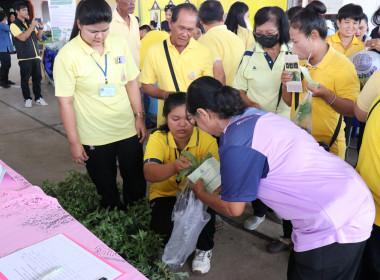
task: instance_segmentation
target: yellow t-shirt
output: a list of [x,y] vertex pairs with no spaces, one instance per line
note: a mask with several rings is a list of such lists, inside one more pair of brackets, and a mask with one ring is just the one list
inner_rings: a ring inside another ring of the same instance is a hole
[[[337,51],[332,47],[329,47],[327,54],[317,66],[309,70],[312,80],[317,82],[324,86],[330,91],[340,97],[348,99],[355,102],[360,91],[360,86],[356,71],[354,66],[350,60],[342,54]],[[330,143],[339,119],[339,114],[324,102],[323,98],[315,97],[312,102],[312,135],[318,142],[323,141],[328,144]],[[331,148],[330,152],[344,159],[346,146],[344,129],[345,125],[343,121],[342,123],[341,129],[335,142]],[[294,93],[292,99],[292,107],[291,116],[294,113],[295,101]],[[299,104],[300,104],[305,95],[306,91],[299,94]],[[303,87],[305,90],[305,78],[303,81]]]
[[154,45],[158,43],[163,41],[169,37],[169,34],[165,31],[153,30],[149,32],[148,32],[145,36],[141,41],[140,56],[140,68],[141,70],[144,62],[145,56],[149,48]]
[[[144,159],[144,163],[152,161],[161,164],[165,164],[174,161],[181,156],[171,132],[165,134],[159,130],[150,135],[146,148]],[[196,127],[193,127],[193,133],[185,149],[191,153],[199,160],[206,156],[209,151],[219,162],[218,146],[215,138]],[[158,197],[175,197],[177,192],[182,190],[186,179],[183,179],[179,185],[176,181],[177,174],[176,174],[161,182],[151,183],[149,200],[152,200]]]
[[345,49],[339,37],[339,31],[336,32],[336,33],[326,38],[326,41],[335,49],[349,58],[352,55],[365,49],[365,45],[364,42],[360,41],[356,36],[354,36],[350,45],[347,49]]
[[281,98],[277,111],[276,109],[278,101],[281,84],[281,77],[284,67],[284,57],[286,52],[290,52],[290,48],[285,44],[282,45],[278,56],[271,69],[264,54],[265,52],[260,44],[256,44],[248,48],[243,57],[232,85],[236,89],[245,91],[248,98],[259,105],[261,109],[270,112],[276,113],[288,119],[290,118],[290,108]]
[[129,15],[130,19],[130,25],[129,27],[119,13],[115,10],[112,17],[112,21],[110,25],[110,33],[114,33],[119,35],[126,39],[128,43],[130,51],[132,54],[136,64],[136,66],[140,66],[140,56],[139,51],[141,46],[139,29],[139,25],[137,20],[135,16],[131,14]]
[[[190,84],[196,79],[203,76],[213,76],[213,66],[210,52],[208,48],[191,38],[189,43],[184,50],[180,54],[168,37],[167,41],[169,53],[180,91],[186,92]],[[165,54],[163,43],[159,42],[151,47],[147,52],[140,76],[139,81],[145,84],[154,84],[158,81],[158,88],[165,91],[174,92],[176,91]],[[162,115],[164,100],[159,99],[158,102],[157,125],[161,125],[165,123],[165,120]]]
[[[366,123],[363,138],[356,169],[368,186],[371,191],[374,198],[376,210],[375,224],[380,227],[380,128],[380,104],[377,104],[373,110]],[[380,86],[379,82],[380,76],[380,71],[376,71],[368,81],[359,96],[357,102],[360,109],[370,112],[370,111],[380,99]],[[375,92],[377,96],[373,96]],[[371,99],[367,97],[371,95]]]
[[[10,26],[10,29],[13,36],[16,37],[22,33],[21,29],[15,24],[13,22]],[[22,59],[18,59],[18,61],[22,61],[36,59],[38,59],[42,58],[38,55],[37,49],[38,51],[38,46],[35,46],[33,41],[32,41],[34,48],[34,49],[36,56],[32,58]],[[35,33],[38,34],[38,30],[36,29],[35,28]],[[26,28],[29,28],[27,24],[24,24]]]
[[245,46],[239,37],[235,34],[227,29],[226,25],[219,25],[211,28],[202,36],[197,41],[201,43],[208,47],[211,52],[212,56],[213,62],[220,60],[222,61],[225,74],[226,78],[226,85],[231,86],[235,76],[238,67],[245,50]]
[[237,31],[237,36],[242,40],[245,47],[245,49],[247,49],[255,44],[254,36],[252,31],[239,25]]
[[[112,143],[136,135],[134,116],[125,86],[128,82],[137,78],[139,71],[135,63],[131,54],[126,40],[119,36],[114,34],[109,34],[104,43],[105,47],[103,55],[93,50],[88,44],[83,41],[79,35],[66,44],[59,52],[55,59],[54,69],[53,71],[55,86],[55,95],[59,97],[65,97],[74,96],[74,109],[75,113],[77,130],[79,135],[80,142],[85,145],[102,145]],[[105,85],[105,77],[100,67],[105,71],[105,57],[107,54],[107,74],[108,86],[115,86],[115,95],[111,97],[100,97],[100,87]],[[125,56],[125,63],[117,64],[116,58],[119,56]]]

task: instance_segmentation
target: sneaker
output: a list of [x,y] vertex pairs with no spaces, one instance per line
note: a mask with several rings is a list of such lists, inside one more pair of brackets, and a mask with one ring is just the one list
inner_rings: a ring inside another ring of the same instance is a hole
[[265,216],[263,217],[251,216],[251,217],[247,219],[244,223],[244,228],[248,230],[253,230],[257,229],[260,224],[265,221]]
[[32,99],[28,99],[26,100],[25,101],[25,105],[24,103],[25,107],[29,108],[32,107]]
[[7,82],[8,85],[15,85],[15,83],[13,81],[9,80]]
[[49,104],[47,103],[46,102],[42,97],[35,101],[36,104],[42,106],[46,106]]
[[212,255],[212,250],[206,251],[196,249],[193,261],[192,262],[192,272],[200,275],[208,273],[211,267],[210,262]]

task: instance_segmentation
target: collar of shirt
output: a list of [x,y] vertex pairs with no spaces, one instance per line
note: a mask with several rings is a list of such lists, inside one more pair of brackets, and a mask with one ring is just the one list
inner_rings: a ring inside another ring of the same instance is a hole
[[[92,48],[81,38],[80,33],[77,36],[77,40],[78,40],[81,47],[88,55],[97,54],[99,57],[99,53]],[[104,42],[104,53],[102,54],[108,53],[106,54],[110,53],[110,51],[108,47],[108,36]]]
[[[199,145],[199,131],[197,127],[195,127],[194,126],[192,135],[189,141],[184,150],[191,147],[195,147]],[[178,148],[171,132],[168,132],[167,137],[167,145],[172,148],[176,149]]]
[[212,33],[212,31],[223,30],[227,30],[227,26],[225,25],[217,25],[219,26],[215,26],[209,29],[206,33],[211,31]]
[[[188,45],[187,45],[182,53],[186,50],[189,49],[195,49],[197,44],[198,44],[196,40],[191,37],[189,42]],[[168,46],[168,48],[172,48],[176,49],[176,47],[171,43],[170,36],[167,40]]]
[[[335,43],[342,43],[340,38],[339,35],[339,31],[336,32],[336,33],[331,36],[332,41]],[[358,45],[359,43],[359,41],[355,35],[354,34],[352,41],[350,45]]]
[[336,51],[333,47],[329,45],[329,48],[326,54],[323,58],[321,62],[316,66],[312,69],[320,68],[318,69],[323,69],[327,67],[330,63],[334,57],[336,53]]
[[121,23],[125,23],[126,24],[124,20],[120,15],[116,9],[115,10],[113,13],[113,16],[117,21]]

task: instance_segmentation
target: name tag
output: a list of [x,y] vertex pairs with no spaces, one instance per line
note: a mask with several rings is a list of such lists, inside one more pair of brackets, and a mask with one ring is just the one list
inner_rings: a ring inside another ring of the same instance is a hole
[[100,87],[100,96],[103,97],[111,97],[115,96],[115,86],[111,85],[104,85]]
[[116,59],[116,63],[119,64],[123,64],[127,61],[126,60],[125,56],[117,56]]

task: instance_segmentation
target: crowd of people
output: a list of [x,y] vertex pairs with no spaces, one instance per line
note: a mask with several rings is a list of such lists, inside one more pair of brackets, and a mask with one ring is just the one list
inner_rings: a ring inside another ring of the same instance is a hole
[[[81,0],[77,7],[70,41],[59,51],[54,64],[55,90],[63,123],[71,148],[72,161],[84,165],[101,198],[101,206],[122,209],[146,196],[146,182],[150,182],[149,199],[151,210],[151,230],[163,236],[164,246],[170,238],[173,228],[171,217],[177,194],[184,186],[186,178],[177,183],[177,175],[192,164],[181,152],[188,151],[200,160],[209,152],[221,163],[221,186],[213,193],[207,193],[201,179],[193,185],[193,190],[197,197],[208,206],[207,211],[212,217],[199,235],[191,270],[199,275],[209,272],[214,245],[215,217],[217,213],[233,216],[241,215],[249,201],[254,213],[243,224],[247,230],[256,230],[271,212],[282,218],[283,235],[266,247],[269,254],[291,249],[288,266],[288,279],[380,279],[380,105],[380,72],[375,72],[365,85],[360,83],[354,65],[348,57],[365,50],[380,52],[380,7],[370,19],[377,26],[369,35],[368,19],[360,5],[346,4],[337,13],[336,31],[331,21],[325,20],[326,6],[320,1],[312,1],[305,7],[294,7],[286,11],[274,6],[260,8],[254,15],[254,25],[249,24],[249,8],[244,2],[234,2],[226,15],[220,1],[206,0],[198,9],[191,3],[165,6],[166,20],[160,24],[161,30],[151,24],[141,25],[134,15],[135,0],[117,0],[114,13],[105,0]],[[6,25],[7,15],[0,13],[0,86],[6,88],[12,83],[8,78],[12,45],[9,36],[11,31],[19,60],[22,91],[26,108],[32,106],[28,81],[32,77],[36,105],[47,105],[41,95],[41,71],[37,43],[44,24],[28,18],[28,6],[19,1],[15,5],[17,17],[10,27]],[[345,161],[347,147],[344,117],[355,117],[366,125],[362,132],[362,142],[356,170]],[[302,79],[303,93],[288,92],[286,84],[294,79],[291,73],[285,70],[285,56],[298,55],[299,65],[306,67],[316,86]],[[308,92],[313,96],[311,134],[294,124],[291,118]],[[156,124],[149,114],[149,103],[152,97],[158,99]],[[121,197],[117,186],[118,169],[123,180]],[[157,127],[148,138],[147,128]],[[145,155],[142,143],[147,140]]]

